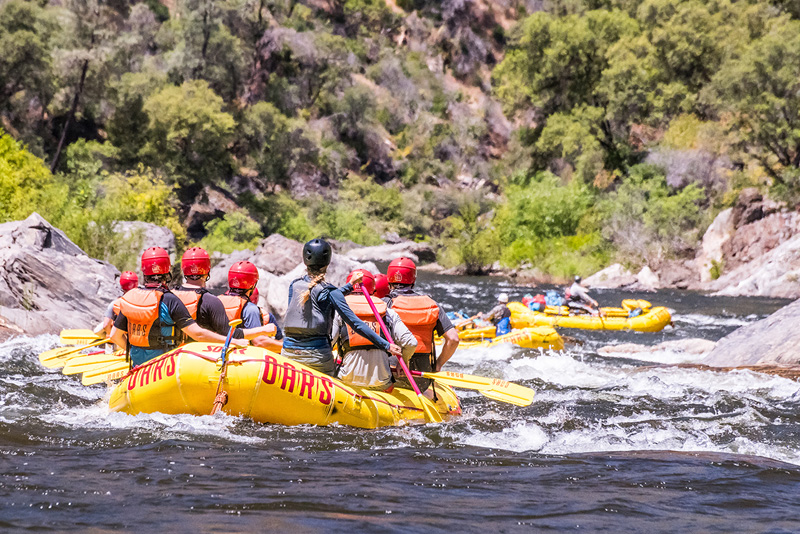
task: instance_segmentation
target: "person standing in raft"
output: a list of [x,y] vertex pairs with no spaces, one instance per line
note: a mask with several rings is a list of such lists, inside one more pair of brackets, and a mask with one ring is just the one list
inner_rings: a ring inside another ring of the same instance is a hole
[[[172,279],[169,273],[171,265],[168,253],[161,247],[151,247],[144,252],[141,259],[141,268],[144,275],[144,287],[132,289],[123,296],[120,302],[120,312],[116,319],[109,337],[119,346],[128,346],[130,359],[133,366],[137,366],[177,346],[183,339],[182,333],[198,341],[225,343],[224,336],[203,328],[194,321],[186,307],[177,296],[170,292],[166,284]],[[240,347],[247,346],[248,342],[244,340],[232,340],[230,344]]]
[[[96,334],[101,334],[104,336],[108,336],[114,324],[114,321],[119,313],[119,304],[121,296],[109,304],[102,321],[92,330]],[[126,271],[121,274],[119,282],[124,294],[138,286],[138,278],[137,274],[131,271]]]
[[507,305],[509,298],[506,293],[501,293],[498,297],[498,303],[487,315],[479,314],[480,317],[488,321],[491,321],[496,327],[495,337],[509,333],[511,331],[510,322],[511,312]]
[[[284,337],[282,355],[333,377],[336,369],[331,346],[331,334],[334,312],[338,312],[345,324],[352,328],[355,333],[365,338],[385,352],[400,356],[401,350],[399,346],[389,343],[355,315],[346,302],[345,295],[352,291],[353,286],[349,282],[339,289],[323,280],[332,255],[331,246],[322,239],[317,238],[306,243],[303,248],[303,260],[308,272],[304,277],[295,280],[289,285],[288,307],[284,324]],[[356,283],[361,281],[361,273],[356,273],[350,281]]]
[[[210,257],[204,249],[199,247],[192,247],[184,253],[181,262],[181,268],[185,281],[183,285],[172,291],[183,302],[193,319],[203,328],[224,336],[229,332],[229,319],[225,307],[220,299],[205,288],[210,272]],[[257,329],[246,330],[242,328],[236,328],[233,335],[235,339],[251,339],[264,334],[269,330]]]
[[[434,371],[439,372],[447,361],[451,358],[460,343],[456,329],[440,305],[428,296],[416,293],[414,289],[416,278],[416,265],[411,259],[403,257],[393,260],[389,265],[387,272],[391,292],[385,299],[389,308],[395,311],[417,340],[415,352],[408,363],[409,369],[427,372]],[[415,380],[420,390],[425,392],[426,396],[433,397],[431,393],[426,391],[433,382],[428,379],[415,377]],[[437,358],[435,354],[434,333],[444,337],[444,342],[441,353]],[[398,387],[410,387],[406,377],[399,377],[397,383]]]
[[259,273],[257,267],[249,261],[241,261],[232,265],[228,272],[228,280],[229,290],[224,294],[219,296],[228,320],[232,321],[241,318],[244,337],[251,339],[254,345],[260,347],[279,352],[282,346],[272,338],[277,332],[277,326],[273,324],[264,324],[261,312],[257,305],[251,302],[250,298],[255,291],[256,285],[259,279]]
[[598,309],[599,303],[589,296],[588,292],[581,284],[581,276],[575,275],[573,284],[565,291],[565,297],[567,301],[567,305],[571,311],[587,312],[593,315],[599,315]]
[[[342,361],[338,376],[344,382],[350,385],[385,391],[392,391],[394,381],[391,370],[391,363],[387,353],[365,338],[355,333],[352,328],[343,323],[340,314],[335,315],[332,332],[332,342],[338,345]],[[355,270],[350,273],[348,280],[353,286],[353,293],[345,297],[348,307],[377,334],[381,334],[380,326],[375,319],[373,312],[361,290],[362,285],[372,295],[375,291],[375,277],[367,270]],[[381,316],[394,341],[402,348],[402,357],[407,361],[413,355],[417,345],[416,338],[402,322],[396,312],[388,308],[385,302],[375,296],[371,296],[371,300]],[[363,277],[361,283],[352,283],[356,273],[361,273]]]

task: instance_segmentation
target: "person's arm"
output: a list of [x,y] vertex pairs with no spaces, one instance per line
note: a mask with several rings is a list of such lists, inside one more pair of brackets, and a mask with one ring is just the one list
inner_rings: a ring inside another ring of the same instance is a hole
[[[166,293],[162,298],[162,304],[166,305],[168,313],[174,322],[176,327],[182,331],[193,340],[201,342],[207,342],[224,343],[227,337],[206,329],[197,324],[192,318],[185,306],[178,297],[170,293]],[[241,347],[245,347],[249,345],[248,340],[235,339],[231,339],[231,345]]]
[[437,357],[434,372],[440,372],[445,363],[453,356],[460,342],[457,331],[452,323],[440,305],[439,308],[439,317],[437,324],[436,331],[443,337],[444,341],[441,352]]
[[[203,342],[224,343],[226,340],[226,336],[222,336],[216,333],[201,327],[196,323],[194,322],[181,329],[189,337],[196,341]],[[250,343],[245,339],[232,339],[230,344],[233,346],[242,347],[247,347]]]
[[274,324],[276,328],[275,339],[275,340],[280,341],[283,337],[283,333],[277,322],[277,318],[270,312],[268,315],[269,319],[269,324]]
[[331,336],[331,346],[335,345],[339,339],[340,332],[341,326],[341,317],[339,313],[335,313],[334,318],[332,325]]
[[375,345],[388,352],[395,355],[400,356],[401,352],[400,348],[396,345],[391,344],[377,334],[354,314],[347,304],[344,296],[341,290],[332,287],[326,292],[324,289],[320,294],[320,299],[328,298],[335,309],[340,315],[343,321],[357,333],[366,338]]
[[242,311],[242,324],[243,328],[242,332],[245,339],[253,339],[262,336],[274,336],[276,331],[276,326],[271,324],[267,325],[261,325],[262,317],[259,309],[254,303],[247,302]]

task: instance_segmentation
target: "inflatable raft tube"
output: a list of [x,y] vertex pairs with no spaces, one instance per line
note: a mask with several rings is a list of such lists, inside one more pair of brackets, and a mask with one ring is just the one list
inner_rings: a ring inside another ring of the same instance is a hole
[[601,308],[604,316],[593,316],[588,314],[574,315],[569,315],[569,311],[566,307],[546,308],[545,312],[535,312],[530,310],[520,302],[512,302],[507,305],[512,312],[511,323],[513,328],[523,328],[532,326],[547,325],[555,327],[596,330],[622,330],[646,332],[658,332],[671,322],[671,316],[669,310],[664,307],[650,307],[646,301],[632,301],[647,304],[647,308],[639,307],[642,311],[639,315],[629,318],[629,310],[624,308]]
[[[221,410],[231,415],[248,417],[258,422],[291,425],[307,424],[328,425],[335,423],[362,428],[373,428],[397,425],[409,422],[425,422],[421,401],[411,390],[396,388],[389,393],[348,386],[339,380],[323,374],[265,349],[250,347],[230,350],[227,377],[222,388],[228,395],[228,402]],[[112,391],[109,403],[110,410],[131,414],[159,412],[169,414],[210,414],[220,375],[220,355],[223,345],[191,342],[131,370]],[[459,399],[449,387],[437,385],[435,390],[439,400],[434,405],[444,416],[461,414]]]
[[[523,348],[563,350],[564,346],[564,340],[552,326],[537,326],[523,328],[495,338],[493,333],[497,330],[493,327],[478,328],[459,332],[460,343],[458,348],[491,347],[501,344],[511,343]],[[436,338],[436,344],[441,345],[444,341],[440,338]]]

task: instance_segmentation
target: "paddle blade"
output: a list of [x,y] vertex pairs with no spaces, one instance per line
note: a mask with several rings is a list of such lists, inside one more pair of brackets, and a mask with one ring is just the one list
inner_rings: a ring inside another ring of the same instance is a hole
[[92,354],[76,356],[68,360],[62,370],[63,375],[79,374],[102,368],[112,364],[123,363],[127,363],[124,353],[106,354],[102,353],[100,354]]
[[39,361],[44,367],[51,368],[55,368],[62,367],[70,357],[79,353],[85,349],[103,344],[111,340],[106,339],[102,339],[86,345],[75,347],[60,347],[43,352],[39,356]]
[[103,338],[89,329],[70,329],[68,330],[62,330],[60,334],[60,341],[62,345],[85,345],[101,339]]
[[439,412],[435,407],[431,400],[421,394],[417,397],[420,399],[423,409],[426,423],[439,423],[443,422],[442,416]]
[[530,395],[526,395],[523,397],[517,396],[504,391],[492,389],[480,390],[480,393],[485,396],[494,400],[511,404],[522,407],[529,406],[532,402],[534,394],[534,390],[530,390]]
[[114,363],[84,372],[82,378],[82,384],[87,386],[111,381],[120,379],[127,375],[130,370],[130,366],[127,361],[119,363]]

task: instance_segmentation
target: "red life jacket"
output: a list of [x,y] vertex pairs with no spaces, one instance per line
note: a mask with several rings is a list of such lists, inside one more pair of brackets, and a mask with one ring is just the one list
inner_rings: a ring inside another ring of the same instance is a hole
[[[345,297],[346,302],[355,315],[372,329],[377,335],[381,336],[381,331],[379,323],[376,320],[371,308],[363,295],[352,294]],[[360,349],[375,349],[379,348],[366,338],[356,332],[348,325],[343,320],[340,335],[342,343],[343,352],[347,352]],[[387,306],[385,302],[372,296],[372,301],[381,317],[385,318]]]
[[[155,347],[151,346],[150,333],[154,326],[161,327],[159,315],[159,307],[164,293],[169,291],[161,287],[154,289],[148,289],[136,288],[129,291],[120,299],[120,312],[127,318],[128,328],[128,340],[131,346],[145,348],[162,348],[159,346]],[[161,342],[180,341],[175,335],[173,326],[172,335],[167,337],[159,336]]]
[[397,314],[416,339],[418,344],[414,354],[432,354],[434,345],[434,332],[439,316],[439,308],[436,302],[428,296],[422,295],[399,295],[392,299],[391,307]]
[[225,294],[218,297],[222,302],[225,308],[226,314],[230,322],[231,321],[242,318],[242,311],[249,299],[238,295]]
[[197,320],[197,315],[203,292],[198,293],[195,289],[181,289],[172,291],[184,304],[191,315],[192,319]]

